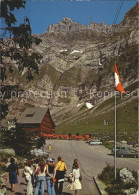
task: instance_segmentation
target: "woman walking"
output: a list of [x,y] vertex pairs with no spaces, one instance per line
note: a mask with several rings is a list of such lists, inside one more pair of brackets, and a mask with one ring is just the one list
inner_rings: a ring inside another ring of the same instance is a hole
[[53,158],[48,158],[47,161],[48,163],[46,165],[46,173],[47,173],[46,177],[47,187],[48,195],[55,195],[54,182],[53,184],[54,178],[54,167],[55,169],[54,163],[52,159]]
[[27,182],[27,194],[25,195],[33,195],[33,189],[32,182],[33,168],[32,163],[30,160],[26,165],[24,169],[24,173],[26,182]]
[[72,190],[75,190],[75,195],[79,194],[78,193],[78,190],[82,189],[82,188],[80,180],[81,176],[80,171],[80,167],[78,163],[78,161],[76,158],[73,163],[72,170],[73,181],[70,186],[71,191]]
[[41,188],[41,195],[44,195],[44,188],[46,173],[46,165],[44,160],[41,160],[36,169],[36,176],[37,178],[36,179],[37,181],[35,190],[34,195],[38,195],[40,186]]
[[17,164],[15,164],[15,160],[16,159],[12,158],[11,157],[10,162],[11,163],[8,167],[9,177],[9,182],[11,185],[11,191],[14,192],[15,190],[15,184],[19,182],[18,181],[17,175],[19,175],[19,172]]
[[56,195],[61,195],[62,193],[63,188],[64,178],[65,171],[67,171],[67,166],[62,158],[59,156],[58,158],[58,162],[56,164],[55,171],[54,171],[56,175],[54,175],[55,179],[56,179],[55,188]]

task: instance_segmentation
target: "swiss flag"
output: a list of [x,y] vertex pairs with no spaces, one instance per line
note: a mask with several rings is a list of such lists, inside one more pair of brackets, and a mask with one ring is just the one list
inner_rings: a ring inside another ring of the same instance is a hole
[[124,90],[120,81],[120,77],[119,74],[116,64],[114,66],[114,70],[115,84],[115,89],[121,92],[121,93],[125,93],[125,90]]

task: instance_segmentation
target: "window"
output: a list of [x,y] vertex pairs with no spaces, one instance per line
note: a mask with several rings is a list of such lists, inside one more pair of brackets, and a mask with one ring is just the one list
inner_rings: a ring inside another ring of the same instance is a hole
[[33,114],[27,114],[26,117],[33,117]]

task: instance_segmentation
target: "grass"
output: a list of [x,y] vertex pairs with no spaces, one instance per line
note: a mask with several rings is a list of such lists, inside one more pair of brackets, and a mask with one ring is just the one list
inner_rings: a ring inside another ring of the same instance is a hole
[[[86,117],[83,118],[82,116],[70,122],[70,120],[62,123],[57,126],[56,129],[56,133],[61,134],[68,134],[68,132],[72,132],[70,133],[75,134],[78,132],[83,134],[87,133],[105,135],[103,134],[115,132],[114,131],[114,110],[108,111],[106,113],[102,114],[101,113],[97,116],[95,116],[95,112],[91,113],[90,115],[88,109],[86,112]],[[135,134],[137,132],[138,126],[138,112],[136,108],[137,108],[138,103],[137,99],[132,100],[132,101],[125,104],[118,108],[117,109],[117,134],[119,141],[125,137],[126,136],[121,136],[121,133],[126,132],[128,133],[127,139],[131,138],[136,140],[137,142],[137,138]],[[110,125],[104,125],[104,119],[108,121]],[[112,134],[111,139],[114,139],[114,137]],[[133,133],[133,135],[129,136],[129,135]]]
[[63,73],[57,83],[57,87],[63,86],[74,87],[79,83],[81,82],[81,80],[80,69],[77,67],[73,67]]
[[70,103],[70,99],[66,98],[62,98],[60,97],[59,96],[58,103]]

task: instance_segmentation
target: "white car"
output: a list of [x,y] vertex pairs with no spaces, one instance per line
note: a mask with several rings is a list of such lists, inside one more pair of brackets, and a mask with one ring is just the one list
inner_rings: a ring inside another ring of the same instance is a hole
[[31,149],[31,154],[34,154],[36,156],[41,156],[49,154],[44,151],[40,149],[36,149],[36,148],[32,150]]
[[98,140],[92,140],[90,143],[90,145],[102,145],[102,142]]

